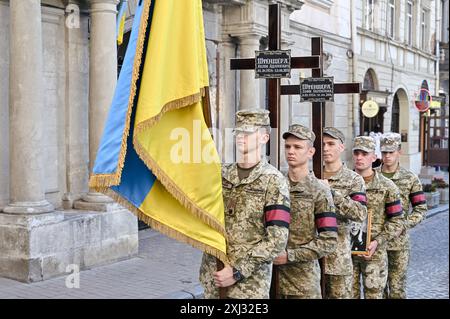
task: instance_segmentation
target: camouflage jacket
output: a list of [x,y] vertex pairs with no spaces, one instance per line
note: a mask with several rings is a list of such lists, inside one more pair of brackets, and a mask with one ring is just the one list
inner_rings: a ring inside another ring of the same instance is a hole
[[[408,249],[409,245],[409,237],[406,230],[415,227],[418,224],[425,218],[427,211],[427,206],[425,196],[423,192],[421,183],[418,177],[412,172],[400,166],[399,166],[391,179],[396,185],[399,188],[400,192],[401,201],[405,218],[405,223],[406,229],[402,234],[389,243],[387,250],[397,250]],[[381,167],[376,169],[381,173]]]
[[337,240],[337,226],[335,210],[330,189],[329,187],[322,183],[311,173],[301,181],[290,186],[291,208],[291,220],[288,244],[287,246],[288,262],[287,264],[279,266],[279,285],[280,293],[284,295],[293,295],[307,298],[310,296],[320,296],[320,268],[318,263],[318,259],[333,252],[336,248]]
[[372,180],[366,184],[367,203],[368,215],[370,219],[371,241],[377,240],[378,244],[377,250],[386,249],[388,244],[403,232],[404,228],[404,221],[403,210],[401,205],[400,194],[398,189],[392,181],[385,177],[380,172],[376,171]]
[[[288,229],[290,221],[290,204],[288,186],[285,178],[278,170],[263,159],[251,172],[247,178],[239,180],[237,168],[237,164],[228,165],[223,167],[222,177],[223,193],[225,209],[225,225],[228,239],[227,246],[227,253],[230,263],[243,275],[244,279],[227,288],[227,298],[269,298],[273,259],[285,250],[288,237]],[[205,274],[200,274],[200,278],[205,288],[205,296],[213,296],[214,292],[209,294],[207,281],[213,279]],[[201,272],[216,269],[216,265],[214,261],[211,269],[202,264]],[[204,263],[209,259],[204,258]]]
[[336,211],[338,227],[338,242],[336,251],[325,258],[325,273],[331,275],[352,275],[353,270],[351,254],[350,233],[350,221],[363,222],[367,215],[367,200],[364,180],[360,175],[344,166],[335,175],[328,179],[330,185],[332,190],[334,203],[336,207]]

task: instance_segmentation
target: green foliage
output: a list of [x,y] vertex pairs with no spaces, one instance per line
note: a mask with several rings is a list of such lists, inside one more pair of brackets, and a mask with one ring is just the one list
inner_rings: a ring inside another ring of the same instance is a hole
[[432,184],[427,184],[423,185],[423,191],[426,192],[435,192],[436,190],[436,185]]
[[443,178],[434,178],[432,182],[432,186],[433,185],[437,188],[448,188],[449,186]]

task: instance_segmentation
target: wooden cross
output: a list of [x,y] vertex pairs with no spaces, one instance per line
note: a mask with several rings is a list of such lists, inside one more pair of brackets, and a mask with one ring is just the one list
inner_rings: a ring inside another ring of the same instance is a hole
[[[275,143],[275,149],[269,150],[274,152],[276,161],[275,166],[279,169],[280,163],[280,140],[281,134],[280,111],[280,95],[298,95],[300,92],[300,85],[280,85],[280,79],[267,79],[268,83],[268,102],[269,106],[271,127],[277,129],[277,137]],[[315,146],[316,150],[313,160],[313,167],[316,177],[322,178],[323,153],[322,150],[322,131],[324,123],[325,107],[325,102],[312,102],[312,114],[313,130],[316,136]],[[311,38],[311,56],[299,57],[291,57],[291,68],[300,69],[312,69],[312,77],[323,77],[323,64],[322,57],[323,49],[322,38],[318,37]],[[269,50],[281,50],[281,16],[280,3],[269,5],[269,26],[268,30],[269,38]],[[230,70],[255,70],[255,58],[242,58],[240,59],[230,59]],[[361,83],[335,83],[334,88],[334,94],[357,93],[361,92]]]
[[[280,78],[275,79],[267,79],[268,85],[268,102],[270,114],[270,125],[277,130],[277,136],[274,144],[274,150],[268,150],[274,152],[275,163],[271,163],[278,168],[280,163],[280,129],[281,125],[280,118],[280,99],[281,91]],[[269,50],[281,50],[281,16],[280,3],[269,5],[269,24],[268,33],[269,37],[268,46]],[[317,68],[320,66],[319,61],[319,56],[307,56],[305,57],[291,57],[291,68],[305,69],[308,68]],[[239,59],[230,59],[230,70],[255,70],[255,58],[243,58]]]
[[[276,128],[277,134],[275,145],[275,149],[269,151],[275,152],[275,157],[276,163],[272,163],[278,168],[280,167],[280,140],[281,134],[280,111],[280,95],[295,95],[300,94],[300,85],[281,85],[279,77],[278,79],[267,79],[268,83],[268,100],[270,115],[270,123],[272,128]],[[316,178],[323,179],[323,147],[322,142],[325,113],[325,102],[312,102],[312,129],[316,136],[314,145],[316,150],[313,160],[313,168]],[[321,37],[315,37],[311,39],[311,56],[291,58],[291,68],[308,68],[312,69],[312,77],[319,78],[323,76],[323,42]],[[268,30],[269,38],[269,50],[281,50],[281,16],[280,3],[269,5],[269,26]],[[361,83],[335,83],[334,88],[334,94],[361,93]],[[244,59],[231,59],[230,64],[231,70],[255,70],[255,58],[246,58]],[[274,267],[272,283],[271,297],[278,297],[278,272],[276,267]],[[324,263],[323,257],[321,263],[322,276],[321,277],[322,295],[324,295],[325,284]]]
[[[325,122],[325,102],[312,102],[312,129],[316,136],[316,139],[314,145],[316,152],[313,159],[313,169],[316,177],[322,179],[323,177],[323,149],[322,145],[323,129]],[[323,60],[322,56],[323,52],[323,42],[321,37],[313,37],[311,40],[311,55],[318,55],[320,59],[320,67],[312,69],[312,78],[319,78],[323,76]],[[361,93],[361,83],[334,83],[334,94]],[[286,95],[299,94],[300,90],[300,85],[282,85],[280,95]]]

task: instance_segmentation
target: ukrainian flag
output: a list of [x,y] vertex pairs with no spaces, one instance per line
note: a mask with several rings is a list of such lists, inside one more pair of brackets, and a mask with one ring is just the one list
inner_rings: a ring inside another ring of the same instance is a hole
[[106,194],[125,206],[152,227],[171,237],[190,244],[226,262],[226,242],[225,238],[220,159],[204,119],[202,104],[208,84],[208,75],[201,0],[141,0],[138,5],[128,46],[90,180],[90,187]]
[[123,42],[123,38],[126,18],[127,0],[121,0],[118,6],[118,11],[116,27],[117,28],[116,32],[117,42],[120,46]]

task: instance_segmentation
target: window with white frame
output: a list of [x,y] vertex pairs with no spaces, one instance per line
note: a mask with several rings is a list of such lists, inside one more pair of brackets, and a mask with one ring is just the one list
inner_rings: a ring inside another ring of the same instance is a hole
[[374,23],[374,0],[366,0],[365,3],[365,28],[368,30],[373,31]]
[[420,29],[420,45],[422,50],[426,50],[427,49],[428,29],[428,21],[427,23],[428,16],[428,12],[424,9],[421,10]]
[[393,38],[394,38],[395,22],[395,0],[388,0],[387,17],[387,33],[388,37]]
[[405,39],[407,44],[411,46],[412,45],[413,33],[413,2],[411,1],[407,1],[406,6],[406,34]]

